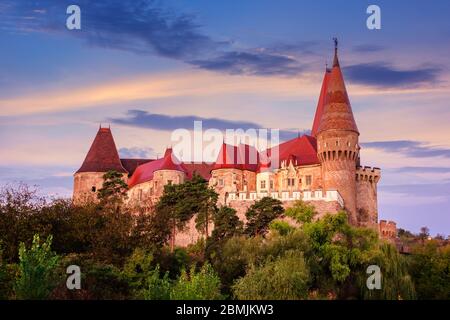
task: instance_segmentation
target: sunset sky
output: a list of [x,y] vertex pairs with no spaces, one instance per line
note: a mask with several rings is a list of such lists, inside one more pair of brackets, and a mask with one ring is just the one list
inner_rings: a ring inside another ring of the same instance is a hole
[[[326,63],[332,63],[333,37],[338,37],[340,62],[360,134],[362,165],[382,167],[382,179],[379,185],[379,218],[397,221],[399,227],[416,232],[423,226],[428,226],[433,234],[450,235],[450,36],[450,1],[287,1],[246,0],[242,1],[181,0],[151,1],[0,0],[0,184],[22,182],[39,186],[42,192],[49,195],[70,196],[72,192],[72,175],[80,166],[100,124],[110,125],[121,157],[157,157],[169,145],[171,132],[177,128],[192,129],[195,118],[218,128],[277,128],[289,135],[310,131]],[[81,7],[81,30],[67,30],[66,25],[66,7],[75,3]],[[381,7],[382,30],[368,30],[366,9],[372,3]]]

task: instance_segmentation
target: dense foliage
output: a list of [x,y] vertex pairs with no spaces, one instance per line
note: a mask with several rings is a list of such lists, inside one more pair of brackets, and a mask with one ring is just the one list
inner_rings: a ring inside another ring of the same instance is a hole
[[[0,195],[0,299],[279,299],[450,299],[450,244],[441,237],[431,240],[425,227],[418,236],[401,229],[399,233],[400,240],[410,248],[409,255],[400,254],[393,244],[380,240],[375,231],[349,225],[346,212],[325,215],[319,219],[313,207],[299,201],[285,212],[279,201],[266,197],[252,205],[246,213],[247,223],[243,223],[232,208],[217,205],[217,195],[199,175],[181,185],[167,185],[163,195],[150,215],[125,206],[126,188],[121,181],[121,176],[110,171],[105,177],[105,183],[98,193],[99,203],[75,206],[68,200],[58,199],[47,201],[25,186],[3,189]],[[176,247],[173,240],[192,218],[203,239],[185,248]],[[66,268],[70,265],[78,265],[82,271],[81,290],[67,290],[66,285]],[[366,285],[369,265],[379,266],[381,273],[381,289],[369,290]]]

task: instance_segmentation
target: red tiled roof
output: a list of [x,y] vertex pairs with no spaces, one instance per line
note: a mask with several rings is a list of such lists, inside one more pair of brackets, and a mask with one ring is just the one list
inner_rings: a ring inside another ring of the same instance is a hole
[[187,173],[187,179],[191,179],[193,177],[194,173],[194,172],[198,174],[204,178],[205,180],[209,180],[211,177],[211,171],[214,167],[214,163],[210,164],[206,163],[184,163],[182,164],[185,169]]
[[120,159],[122,165],[128,172],[130,177],[133,174],[137,167],[141,165],[155,160],[156,159]]
[[242,170],[257,171],[259,163],[259,154],[255,147],[242,143],[237,146],[233,146],[225,143],[223,143],[220,151],[217,158],[216,162],[211,170],[224,169],[228,169],[233,168]]
[[323,80],[319,98],[313,123],[312,129],[311,132],[311,136],[316,137],[318,130],[318,129],[323,112],[325,101],[326,94],[327,90],[327,85],[330,73],[330,70],[326,69]]
[[131,177],[128,182],[129,187],[145,182],[149,181],[153,179],[154,172],[160,170],[174,170],[183,172],[187,173],[187,172],[182,163],[178,161],[172,152],[172,148],[167,148],[163,158],[151,161],[138,166]]
[[327,82],[327,87],[325,101],[319,125],[317,129],[317,133],[328,130],[344,130],[353,131],[359,134],[356,124],[346,89],[342,73],[339,64],[336,51],[334,59],[334,63]]
[[311,136],[307,135],[303,135],[303,136],[292,139],[282,143],[279,145],[270,149],[269,154],[271,157],[274,156],[274,152],[278,151],[278,159],[279,157],[278,165],[275,167],[280,167],[282,161],[294,161],[294,165],[299,165],[297,166],[305,165],[320,164],[319,160],[317,157],[317,142],[315,138]]
[[96,136],[91,146],[81,167],[76,173],[85,172],[106,172],[110,170],[114,170],[121,173],[128,173],[126,169],[122,166],[111,131],[109,128],[99,128]]

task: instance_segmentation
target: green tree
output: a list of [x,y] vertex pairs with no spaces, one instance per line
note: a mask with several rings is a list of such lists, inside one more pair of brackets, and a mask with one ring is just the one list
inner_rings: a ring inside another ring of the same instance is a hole
[[102,188],[97,191],[97,196],[103,206],[113,207],[115,211],[121,205],[122,205],[127,196],[128,187],[127,183],[123,179],[123,174],[113,170],[110,170],[103,175],[103,181]]
[[186,211],[190,210],[196,213],[196,229],[206,237],[209,237],[209,226],[213,220],[214,216],[217,211],[216,203],[218,199],[218,195],[212,188],[208,187],[208,182],[198,174],[194,174],[193,178],[189,181],[185,182],[183,186],[183,192],[186,198],[183,202]]
[[273,261],[269,260],[260,267],[252,266],[246,275],[238,280],[233,287],[234,296],[238,299],[253,300],[294,300],[307,298],[309,286],[309,270],[301,251],[285,251],[283,256]]
[[164,192],[157,203],[155,208],[154,219],[157,223],[156,226],[161,227],[161,232],[165,234],[164,239],[171,239],[170,246],[172,251],[174,251],[175,245],[175,238],[177,229],[183,229],[188,221],[191,219],[195,212],[191,210],[192,199],[188,197],[186,198],[187,202],[183,203],[185,198],[184,187],[182,184],[175,185],[171,184],[164,186]]
[[243,228],[243,224],[237,215],[235,209],[226,206],[222,206],[214,217],[214,229],[212,233],[212,238],[218,241],[226,240],[236,235],[241,235]]
[[[207,236],[209,233],[209,226],[214,216],[216,210],[217,194],[209,187],[206,182],[201,176],[194,174],[193,178],[181,184],[175,185],[166,185],[162,196],[157,203],[155,210],[155,220],[161,222],[157,224],[164,228],[164,223],[161,223],[165,218],[165,224],[170,226],[171,251],[173,251],[174,247],[176,231],[184,229],[187,222],[196,214],[196,228]],[[167,232],[167,229],[161,229],[163,232]]]
[[151,271],[149,276],[147,279],[147,287],[142,291],[142,295],[145,300],[169,300],[172,286],[171,282],[169,278],[169,272],[165,272],[162,278],[160,276],[160,269],[158,264],[155,269]]
[[41,245],[39,236],[35,235],[30,249],[27,250],[24,243],[20,243],[19,254],[19,274],[16,280],[15,287],[15,294],[18,299],[46,299],[49,295],[52,289],[56,286],[55,271],[58,266],[59,256],[52,252],[51,249],[52,237],[50,236]]
[[274,231],[281,235],[286,235],[294,230],[295,228],[291,226],[288,222],[277,219],[274,219],[269,225],[269,229]]
[[13,284],[13,278],[11,274],[11,270],[9,270],[8,266],[3,259],[2,243],[0,241],[0,300],[5,300],[9,298],[12,294]]
[[268,229],[269,223],[276,218],[281,215],[284,211],[281,201],[268,197],[264,197],[251,206],[246,213],[246,216],[248,221],[246,227],[245,233],[250,236],[260,235],[264,236]]
[[306,204],[306,203],[300,200],[295,202],[293,206],[285,210],[285,215],[290,217],[297,221],[297,222],[301,224],[306,223],[310,223],[317,214],[317,213],[314,206]]
[[171,290],[170,297],[173,300],[220,300],[225,298],[220,291],[220,279],[209,263],[203,265],[199,272],[196,273],[194,265],[190,270],[188,274],[184,269],[179,278]]
[[125,263],[122,274],[127,281],[129,285],[136,295],[139,295],[139,291],[146,287],[148,278],[152,275],[153,268],[152,264],[154,259],[153,253],[146,250],[140,248],[136,248],[133,252],[133,254],[129,257]]
[[424,244],[419,243],[412,247],[412,253],[409,258],[410,262],[409,267],[410,273],[416,289],[418,299],[441,299],[446,300],[450,299],[450,244],[442,246],[435,240],[425,241]]
[[391,243],[380,243],[378,247],[373,251],[373,255],[370,259],[372,264],[380,267],[381,273],[381,289],[373,290],[369,290],[366,285],[367,274],[359,273],[358,281],[362,292],[361,294],[361,298],[366,299],[387,300],[410,299],[415,299],[416,296],[413,282],[409,273],[408,272],[408,264],[406,260]]

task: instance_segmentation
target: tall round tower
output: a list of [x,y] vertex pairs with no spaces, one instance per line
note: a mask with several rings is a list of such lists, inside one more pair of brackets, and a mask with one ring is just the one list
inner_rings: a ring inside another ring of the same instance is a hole
[[74,175],[73,203],[78,204],[82,204],[88,202],[93,202],[97,201],[97,191],[102,187],[103,181],[103,175],[110,170],[116,171],[122,174],[125,182],[127,179],[128,172],[123,166],[119,157],[117,150],[110,128],[102,128],[101,125],[82,165]]
[[332,69],[327,71],[326,82],[326,88],[323,107],[319,116],[320,120],[316,131],[318,157],[322,165],[322,172],[323,186],[325,190],[337,190],[344,200],[344,205],[349,214],[350,223],[356,224],[358,220],[356,206],[356,169],[359,158],[359,146],[358,141],[359,133],[356,125],[340,67],[337,54],[337,41],[335,38],[335,54]]

